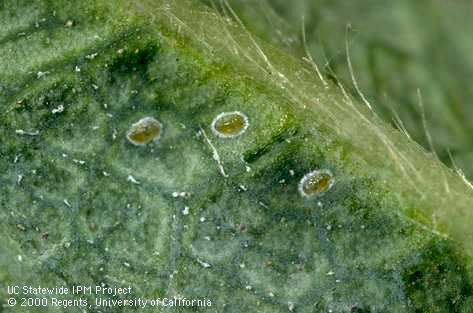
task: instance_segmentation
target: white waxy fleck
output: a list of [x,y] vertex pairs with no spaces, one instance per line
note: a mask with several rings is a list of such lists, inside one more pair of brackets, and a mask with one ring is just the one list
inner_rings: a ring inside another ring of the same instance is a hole
[[211,266],[209,263],[202,261],[198,259],[197,258],[197,262],[203,267],[206,268],[210,268]]
[[131,183],[139,185],[140,183],[139,181],[135,179],[132,175],[130,175],[127,177],[127,181],[131,182]]
[[189,213],[190,208],[187,206],[186,205],[182,211],[183,216],[184,215],[188,215]]
[[248,190],[247,187],[242,184],[239,184],[239,188],[243,191],[247,191]]
[[26,131],[21,129],[17,129],[16,131],[15,129],[15,133],[19,135],[36,136],[40,135],[38,130],[32,131]]
[[98,53],[93,53],[89,55],[86,55],[85,58],[89,60],[93,60],[97,55],[98,57]]
[[202,223],[206,221],[206,218],[204,217],[200,217],[200,222],[202,222]]
[[65,200],[64,198],[63,202],[67,207],[71,207],[71,205],[66,198]]
[[18,176],[17,174],[17,185],[20,185],[23,179],[23,175],[19,174]]
[[64,112],[65,109],[63,105],[62,104],[60,105],[56,108],[52,110],[52,113],[55,114]]
[[188,192],[178,192],[176,191],[172,193],[172,196],[175,198],[181,197],[182,198],[186,198],[191,196],[192,195]]
[[49,71],[44,72],[38,71],[37,74],[37,79],[39,79],[50,73]]
[[102,172],[103,176],[108,177],[111,175],[107,172],[105,171]]

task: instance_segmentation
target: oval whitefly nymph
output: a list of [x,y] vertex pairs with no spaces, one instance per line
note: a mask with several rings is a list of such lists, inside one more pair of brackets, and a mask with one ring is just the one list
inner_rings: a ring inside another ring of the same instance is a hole
[[331,171],[326,169],[321,169],[319,170],[315,170],[305,175],[301,180],[298,187],[300,194],[305,197],[312,197],[320,195],[326,192],[333,186],[334,182],[334,177]]
[[152,117],[144,117],[139,120],[131,125],[128,131],[126,136],[129,142],[135,145],[141,146],[150,143],[151,141],[159,139],[162,133],[162,124],[156,119]]
[[234,138],[239,136],[243,134],[247,129],[249,125],[248,118],[246,115],[238,111],[231,112],[223,112],[217,115],[213,120],[211,126],[212,132],[217,136],[221,138]]

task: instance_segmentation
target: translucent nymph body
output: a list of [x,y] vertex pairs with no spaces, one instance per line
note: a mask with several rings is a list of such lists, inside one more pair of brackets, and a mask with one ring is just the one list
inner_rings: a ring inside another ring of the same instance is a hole
[[127,138],[132,144],[137,145],[145,145],[151,142],[151,141],[159,139],[161,135],[162,131],[162,126],[159,121],[152,117],[144,117],[135,123],[131,125],[131,126],[127,133]]
[[237,111],[231,112],[223,112],[216,116],[212,122],[211,127],[213,133],[219,137],[224,138],[233,138],[237,137],[241,135],[245,132],[248,127],[248,120],[247,116],[242,113]]
[[304,176],[301,180],[299,184],[299,191],[302,196],[307,197],[311,197],[323,194],[327,191],[333,186],[334,182],[333,174],[328,170],[323,169],[319,170],[316,170],[309,173]]

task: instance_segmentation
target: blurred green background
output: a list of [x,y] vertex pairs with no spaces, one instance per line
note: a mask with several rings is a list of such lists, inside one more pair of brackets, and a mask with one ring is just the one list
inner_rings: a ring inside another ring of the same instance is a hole
[[[307,49],[328,79],[340,81],[357,98],[347,63],[346,44],[348,40],[352,64],[359,86],[378,114],[394,127],[400,128],[396,118],[398,117],[412,139],[431,151],[422,120],[422,113],[417,92],[419,88],[423,99],[427,128],[431,136],[436,153],[445,164],[452,166],[449,151],[457,166],[461,168],[469,179],[473,178],[473,1],[454,1],[398,0],[394,1],[368,0],[345,1],[341,0],[228,0],[229,5],[238,15],[250,31],[267,41],[301,58],[305,56],[302,32],[304,26]],[[214,7],[224,14],[231,15],[229,10],[221,0],[201,0],[206,4]],[[347,32],[347,25],[351,25],[351,30]]]

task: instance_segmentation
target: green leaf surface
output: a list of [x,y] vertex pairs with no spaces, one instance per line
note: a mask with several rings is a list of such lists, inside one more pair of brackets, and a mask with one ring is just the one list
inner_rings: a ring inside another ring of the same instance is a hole
[[[394,1],[360,0],[356,1],[330,0],[299,0],[295,1],[273,0],[229,0],[228,2],[250,30],[271,43],[300,58],[307,57],[305,49],[319,65],[321,72],[331,78],[344,83],[348,92],[357,97],[347,63],[346,40],[349,44],[351,60],[359,86],[378,114],[395,128],[407,131],[410,137],[430,151],[435,150],[441,161],[453,168],[453,163],[463,170],[467,177],[473,179],[473,108],[470,104],[473,93],[469,83],[473,67],[471,57],[473,46],[469,38],[473,28],[472,20],[473,8],[471,1],[440,2],[399,0]],[[229,10],[218,1],[202,0],[206,4],[213,6],[231,17]],[[419,106],[418,89],[423,99],[423,109]],[[426,119],[426,126],[422,121],[422,114]],[[432,146],[428,141],[429,134],[432,139]],[[347,32],[348,24],[352,28]]]
[[[464,181],[430,154],[379,119],[331,82],[326,88],[309,66],[283,51],[260,40],[239,25],[192,1],[144,1],[130,2],[0,1],[0,312],[369,312],[471,312],[473,305],[473,234],[472,191]],[[47,307],[25,307],[8,305],[7,285],[30,286],[131,286],[132,295],[109,296],[114,299],[181,297],[211,300],[212,307],[148,307],[143,310],[132,306],[96,307],[97,294],[73,295],[58,298],[87,300],[91,307],[53,307],[50,301]],[[212,129],[212,122],[223,112],[238,111],[248,118],[248,127],[236,137],[224,138]],[[127,139],[147,116],[161,123],[160,137],[141,146]],[[331,174],[330,183],[311,182],[323,192],[306,197],[301,191],[305,176],[316,171]]]

